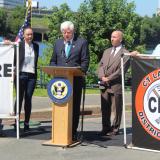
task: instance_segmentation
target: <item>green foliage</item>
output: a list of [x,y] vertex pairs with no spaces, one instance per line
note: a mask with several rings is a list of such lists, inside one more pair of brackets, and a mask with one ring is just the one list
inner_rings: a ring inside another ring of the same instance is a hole
[[17,34],[20,28],[24,22],[25,16],[25,8],[23,7],[17,6],[17,7],[11,10],[10,11],[8,15],[8,25],[10,28],[10,33],[14,34],[15,35]]
[[67,5],[68,4],[63,4],[63,6],[62,4],[58,10],[58,7],[53,7],[53,14],[47,18],[49,18],[49,27],[50,31],[49,36],[49,42],[52,44],[54,44],[55,40],[61,36],[60,29],[60,24],[64,21],[68,20],[72,20],[74,18],[72,18],[74,15],[72,11],[71,11]]
[[[47,97],[48,97],[47,89],[37,88],[34,90],[34,95],[33,96]],[[86,94],[99,94],[100,92],[100,90],[98,89],[86,89]]]
[[160,38],[160,16],[154,16],[151,18],[152,17],[147,17],[147,16],[143,18],[141,29],[140,40],[141,43],[145,43],[147,45],[151,45],[155,44],[160,43],[159,36]]
[[75,25],[77,34],[87,39],[89,44],[90,62],[89,72],[87,78],[87,84],[97,83],[97,77],[96,72],[99,61],[102,55],[104,50],[110,46],[110,36],[113,30],[122,30],[124,33],[124,41],[127,48],[131,50],[132,49],[139,44],[140,31],[141,21],[141,17],[134,13],[135,6],[134,3],[127,3],[126,0],[87,0],[82,3],[80,7],[76,13],[70,10],[70,8],[66,5],[68,4],[64,4],[59,7],[53,7],[53,14],[49,18],[49,27],[50,31],[49,36],[49,41],[52,45],[57,38],[61,37],[60,29],[60,25],[63,21],[68,20],[72,21]]
[[48,28],[49,19],[46,17],[39,18],[35,17],[32,17],[32,27],[34,28],[38,27],[36,28]]
[[136,50],[139,52],[144,54],[146,51],[146,46],[144,45],[139,45],[135,47],[135,51]]
[[91,56],[95,56],[95,53],[98,57],[97,61],[98,60],[100,59],[105,48],[108,48],[110,45],[110,36],[113,30],[122,30],[124,33],[124,38],[125,44],[128,49],[132,49],[140,42],[138,41],[140,34],[139,36],[140,30],[141,20],[139,16],[134,13],[135,5],[132,3],[127,3],[126,0],[90,0],[85,2],[81,5],[81,6],[78,13],[77,23],[79,26],[79,32],[86,37],[89,42],[90,46],[90,50]]
[[3,9],[0,8],[0,36],[5,36],[5,34],[8,28],[7,23],[7,12]]
[[41,67],[46,66],[48,66],[50,62],[50,58],[51,58],[53,52],[53,48],[52,45],[48,44],[50,43],[45,42],[43,43],[46,43],[47,47],[48,48],[45,48],[44,52],[42,57],[39,57],[38,62],[38,78],[39,80],[41,75],[43,77],[42,82],[45,84],[47,84],[50,79],[51,79],[50,76],[46,75],[45,73],[41,72],[41,70],[42,72]]

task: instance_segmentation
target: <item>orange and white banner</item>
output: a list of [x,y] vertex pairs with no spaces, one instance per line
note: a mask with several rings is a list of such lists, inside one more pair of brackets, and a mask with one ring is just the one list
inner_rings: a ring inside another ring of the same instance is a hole
[[132,111],[133,118],[132,127],[133,129],[132,142],[134,146],[145,148],[149,149],[160,150],[160,59],[152,58],[138,58],[134,57],[136,58],[132,58],[132,64],[131,62],[132,70],[132,100],[133,100],[132,104],[133,112]]

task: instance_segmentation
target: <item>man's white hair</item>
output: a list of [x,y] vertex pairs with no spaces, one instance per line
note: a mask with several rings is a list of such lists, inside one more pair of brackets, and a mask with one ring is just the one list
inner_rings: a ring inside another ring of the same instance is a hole
[[74,24],[70,21],[66,21],[62,23],[61,24],[60,29],[62,33],[64,29],[69,29],[73,31],[74,29]]

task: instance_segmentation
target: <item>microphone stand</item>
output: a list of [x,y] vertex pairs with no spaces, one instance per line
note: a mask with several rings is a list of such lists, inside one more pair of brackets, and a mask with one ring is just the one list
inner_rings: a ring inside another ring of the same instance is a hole
[[86,85],[85,77],[84,76],[84,81],[82,93],[82,105],[81,118],[81,124],[80,137],[80,141],[82,144],[83,140],[83,131],[84,117],[84,111],[85,99]]

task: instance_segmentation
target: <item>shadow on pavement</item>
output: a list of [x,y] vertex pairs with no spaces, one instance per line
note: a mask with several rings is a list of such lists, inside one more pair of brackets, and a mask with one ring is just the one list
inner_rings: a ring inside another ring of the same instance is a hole
[[[120,129],[120,133],[119,135],[109,136],[101,136],[100,137],[99,132],[93,131],[84,131],[83,134],[83,144],[92,144],[102,147],[107,148],[107,146],[123,146],[124,144],[124,138],[123,129]],[[131,136],[132,131],[131,133],[132,129],[131,128],[127,128],[126,130],[127,136],[127,141],[130,141],[131,143],[132,134]]]
[[[120,129],[120,134],[115,136],[100,136],[98,131],[84,131],[82,137],[80,132],[79,131],[79,136],[82,141],[82,144],[80,145],[87,145],[91,144],[96,145],[100,147],[106,148],[109,146],[123,146],[124,144],[124,138],[123,129]],[[39,123],[42,125],[33,127],[28,132],[24,132],[23,129],[20,129],[20,138],[26,139],[41,140],[50,140],[51,138],[51,126],[50,121],[43,121]],[[15,137],[16,139],[16,133],[12,127],[8,128],[10,129],[5,129],[4,132],[7,138],[11,137]],[[129,127],[127,128],[126,129],[127,137],[127,141],[130,141],[131,143],[132,135],[132,129],[133,128]]]

